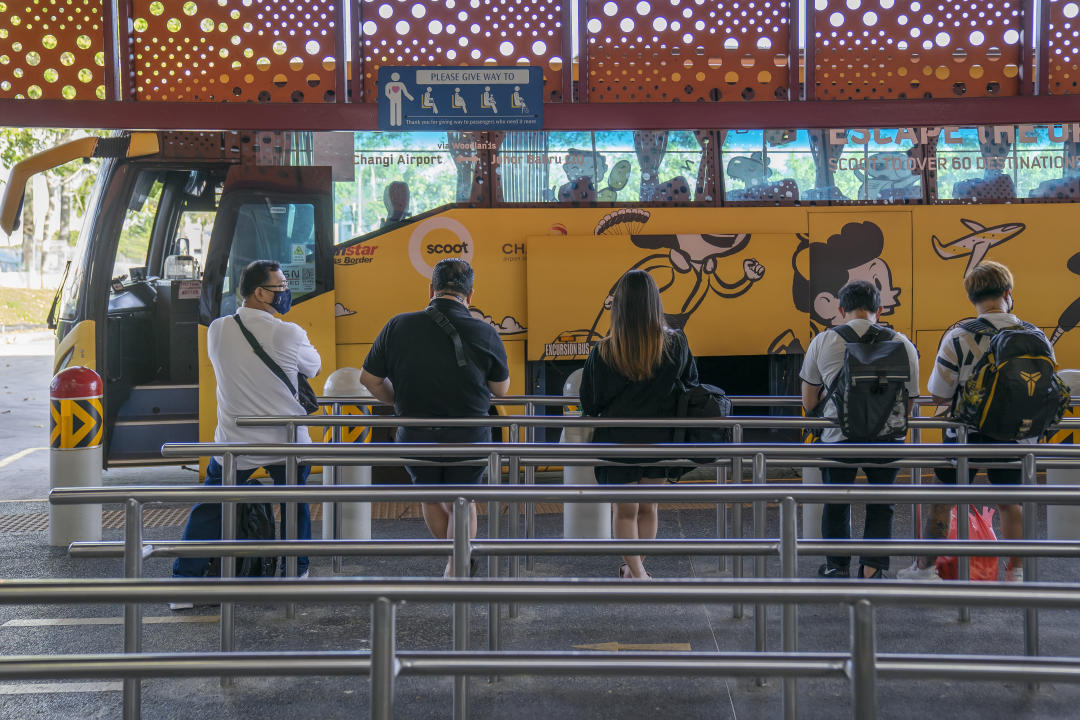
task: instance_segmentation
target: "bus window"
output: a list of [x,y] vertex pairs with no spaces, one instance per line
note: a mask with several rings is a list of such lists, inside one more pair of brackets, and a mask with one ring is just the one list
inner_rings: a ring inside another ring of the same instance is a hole
[[335,243],[340,244],[356,237],[439,207],[469,201],[476,158],[483,152],[467,133],[405,132],[366,132],[354,134],[355,172],[353,181],[334,183],[334,203]]
[[829,155],[836,154],[835,161],[837,169],[834,176],[837,190],[848,200],[881,203],[904,202],[922,202],[922,173],[925,163],[921,149],[916,148],[912,140],[906,137],[900,137],[897,129],[874,130],[873,135],[861,130],[857,136],[850,129],[844,136],[849,141],[841,146],[830,146]]
[[111,277],[116,278],[122,276],[133,277],[132,268],[139,268],[144,279],[150,246],[151,237],[159,206],[163,184],[158,171],[144,171],[138,176],[130,205],[127,209],[116,252]]
[[277,261],[288,280],[294,303],[316,290],[315,235],[315,205],[307,203],[273,202],[265,198],[260,201],[245,202],[239,207],[223,286],[220,316],[234,313],[239,303],[238,292],[240,278],[244,268],[254,260],[265,259]]
[[725,201],[730,202],[769,202],[792,203],[800,200],[802,193],[815,188],[816,179],[808,132],[791,129],[771,129],[767,130],[729,130],[724,136],[721,159],[724,172]]

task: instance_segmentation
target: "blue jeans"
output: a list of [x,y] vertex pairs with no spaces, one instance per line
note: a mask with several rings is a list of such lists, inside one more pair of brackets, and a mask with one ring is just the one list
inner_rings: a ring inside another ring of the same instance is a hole
[[[193,508],[182,536],[182,540],[221,540],[221,505],[214,503],[200,503]],[[174,577],[204,577],[212,560],[207,558],[176,558],[172,572]],[[306,503],[298,503],[298,539],[311,540],[311,525],[309,508]],[[205,482],[206,486],[220,486],[222,482],[222,467],[213,457],[209,463]],[[270,465],[265,467],[276,485],[285,485],[285,465]],[[256,480],[249,480],[256,468],[236,471],[236,485],[261,484]],[[310,471],[310,466],[300,464],[297,475],[297,485],[305,485]],[[283,536],[287,524],[286,505],[282,504],[280,508],[281,523],[279,537]],[[308,567],[309,561],[308,557],[299,557],[298,562],[298,573],[302,574]]]

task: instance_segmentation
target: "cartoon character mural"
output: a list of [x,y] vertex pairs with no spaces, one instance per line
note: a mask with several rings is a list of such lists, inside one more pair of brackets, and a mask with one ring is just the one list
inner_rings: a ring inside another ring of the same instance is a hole
[[969,233],[943,244],[935,234],[931,238],[933,247],[938,256],[945,260],[967,257],[968,261],[964,273],[965,277],[969,271],[983,260],[990,249],[1011,239],[1022,233],[1026,227],[1024,223],[1007,223],[986,227],[976,221],[968,219],[961,219],[961,223],[971,231]]
[[[754,284],[764,276],[765,267],[754,258],[744,258],[735,272],[723,259],[737,255],[747,248],[751,238],[749,233],[712,234],[692,233],[654,235],[631,233],[627,235],[634,246],[647,250],[662,250],[644,257],[625,270],[642,269],[649,273],[657,283],[665,311],[665,320],[670,328],[683,329],[693,314],[711,294],[724,298],[736,298],[748,292]],[[584,346],[601,338],[606,331],[605,319],[611,308],[614,290],[621,272],[611,286],[589,330],[566,331],[559,334],[556,343],[575,343]],[[638,209],[622,209],[606,215],[596,227],[594,234],[621,234],[627,224],[639,229],[648,219],[649,211]]]
[[[1050,338],[1052,344],[1056,344],[1063,334],[1074,329],[1080,319],[1080,297],[1077,297],[1061,314],[1058,320],[1057,325]],[[1080,253],[1077,253],[1069,258],[1066,265],[1068,270],[1074,274],[1080,275]]]
[[[840,288],[853,280],[865,280],[874,284],[880,292],[882,309],[879,318],[891,315],[900,304],[901,288],[894,285],[891,269],[881,256],[884,246],[883,231],[872,221],[846,223],[840,232],[831,236],[825,242],[810,242],[809,238],[801,234],[797,235],[798,244],[792,258],[793,275],[792,296],[796,309],[809,314],[811,335],[843,323],[838,297]],[[777,336],[770,344],[767,353],[772,354],[794,354],[806,352],[796,333],[789,329]]]

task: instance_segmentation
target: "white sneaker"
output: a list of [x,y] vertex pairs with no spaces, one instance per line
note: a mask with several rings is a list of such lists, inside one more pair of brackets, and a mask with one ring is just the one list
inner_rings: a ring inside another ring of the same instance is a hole
[[925,568],[920,568],[917,563],[913,563],[910,567],[898,570],[896,574],[896,578],[901,580],[928,581],[940,581],[943,579],[939,575],[935,563]]
[[304,580],[309,579],[309,570],[305,570],[302,574],[299,575],[298,579],[300,580]]
[[1010,567],[1006,569],[1005,577],[1005,581],[1008,582],[1022,583],[1024,579],[1023,567],[1013,568]]
[[177,611],[193,609],[195,605],[191,602],[171,602],[168,604],[170,611]]

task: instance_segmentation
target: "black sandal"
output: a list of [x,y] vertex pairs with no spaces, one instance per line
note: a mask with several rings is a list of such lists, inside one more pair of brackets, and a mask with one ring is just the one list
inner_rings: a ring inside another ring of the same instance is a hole
[[619,579],[632,579],[632,574],[628,564],[624,563],[620,565],[619,572]]

